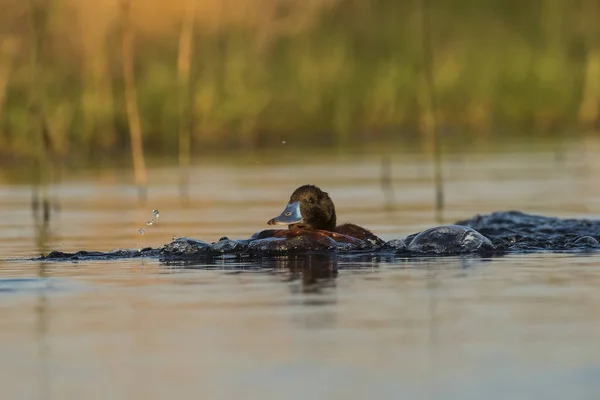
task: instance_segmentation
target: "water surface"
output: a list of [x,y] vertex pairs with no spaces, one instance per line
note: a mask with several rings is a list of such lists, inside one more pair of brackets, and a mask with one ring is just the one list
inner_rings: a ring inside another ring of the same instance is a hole
[[[328,157],[287,152],[200,158],[190,172],[190,184],[182,196],[177,169],[168,163],[157,163],[151,168],[148,201],[140,204],[128,170],[112,168],[69,169],[48,189],[52,206],[48,224],[34,217],[31,207],[32,185],[6,178],[0,189],[0,381],[4,398],[17,399],[147,399],[175,397],[282,399],[286,398],[565,399],[596,399],[600,394],[600,259],[595,253],[578,255],[541,253],[494,258],[366,259],[359,261],[338,261],[316,257],[248,263],[222,261],[212,265],[166,266],[153,259],[66,263],[23,260],[50,251],[104,250],[161,246],[177,235],[213,241],[223,236],[242,239],[266,227],[266,221],[281,212],[295,186],[313,182],[329,192],[336,204],[340,222],[349,221],[368,226],[385,239],[400,238],[435,224],[432,158],[424,152],[390,147],[341,152]],[[590,141],[558,146],[516,143],[498,148],[475,148],[444,155],[445,199],[444,221],[451,222],[482,213],[511,209],[562,217],[592,218],[600,214],[598,142]],[[393,192],[391,196],[381,188],[382,157],[390,157]],[[161,216],[148,226],[154,208]]]

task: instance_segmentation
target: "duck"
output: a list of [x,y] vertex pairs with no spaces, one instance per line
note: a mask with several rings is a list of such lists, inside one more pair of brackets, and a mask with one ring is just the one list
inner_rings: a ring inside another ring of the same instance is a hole
[[288,203],[282,213],[278,216],[271,219],[266,223],[269,225],[288,225],[289,231],[296,233],[310,231],[316,231],[320,234],[329,236],[335,239],[342,239],[351,238],[370,242],[377,245],[383,244],[386,242],[367,229],[358,225],[351,223],[345,223],[337,226],[337,217],[334,203],[329,194],[313,184],[307,184],[297,188],[291,195]]

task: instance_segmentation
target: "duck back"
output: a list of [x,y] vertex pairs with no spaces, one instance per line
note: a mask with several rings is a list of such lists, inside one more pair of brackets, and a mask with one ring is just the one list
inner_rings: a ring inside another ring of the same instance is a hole
[[381,244],[385,243],[382,239],[377,236],[367,229],[352,223],[348,223],[339,225],[335,228],[335,232],[362,240],[367,240],[372,241],[377,244]]

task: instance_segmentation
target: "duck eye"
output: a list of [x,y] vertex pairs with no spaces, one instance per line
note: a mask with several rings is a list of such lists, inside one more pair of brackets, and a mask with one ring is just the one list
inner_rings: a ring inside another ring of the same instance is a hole
[[313,203],[315,202],[313,198],[309,198],[307,201],[312,204]]

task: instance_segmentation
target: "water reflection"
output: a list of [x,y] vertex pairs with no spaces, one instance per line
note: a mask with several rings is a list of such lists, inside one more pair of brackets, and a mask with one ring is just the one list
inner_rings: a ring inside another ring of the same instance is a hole
[[392,172],[392,168],[391,161],[389,156],[383,156],[381,160],[381,175],[380,179],[381,187],[385,199],[384,208],[385,211],[390,212],[394,211],[394,206],[395,202],[393,184]]
[[[310,256],[296,258],[289,260],[281,260],[277,262],[277,268],[286,268],[289,272],[289,280],[293,282],[297,280],[301,282],[301,291],[304,293],[322,293],[325,288],[335,287],[335,280],[338,274],[338,260],[334,257],[323,255],[308,255]],[[311,305],[318,305],[324,303],[314,302]]]
[[335,328],[337,324],[337,311],[335,307],[338,303],[336,279],[338,275],[338,260],[334,257],[316,254],[305,257],[297,258],[290,260],[281,260],[277,262],[277,267],[289,272],[285,281],[289,282],[290,294],[297,299],[291,303],[301,306],[305,312],[296,312],[290,316],[293,324],[303,329],[312,329]]
[[284,282],[295,283],[300,282],[298,289],[291,285],[292,293],[321,293],[327,288],[335,287],[335,280],[338,275],[338,256],[334,254],[308,254],[304,255],[267,258],[261,258],[245,263],[240,263],[235,259],[211,259],[199,264],[198,261],[167,261],[160,264],[170,267],[189,269],[219,269],[230,270],[234,273],[242,273],[252,271],[264,272],[279,276],[285,274]]
[[[49,369],[48,365],[49,353],[49,347],[47,341],[48,323],[49,325],[48,314],[48,308],[49,300],[45,290],[39,290],[35,310],[35,332],[37,348],[37,352],[39,360],[38,365],[39,399],[49,399]],[[38,269],[38,276],[41,278],[47,278],[48,276],[46,269],[48,264],[39,262]]]
[[32,189],[31,206],[32,214],[35,226],[35,239],[37,250],[42,253],[48,251],[47,244],[50,238],[50,225],[52,214],[52,207],[48,192],[48,187],[44,185],[40,188],[36,186]]

